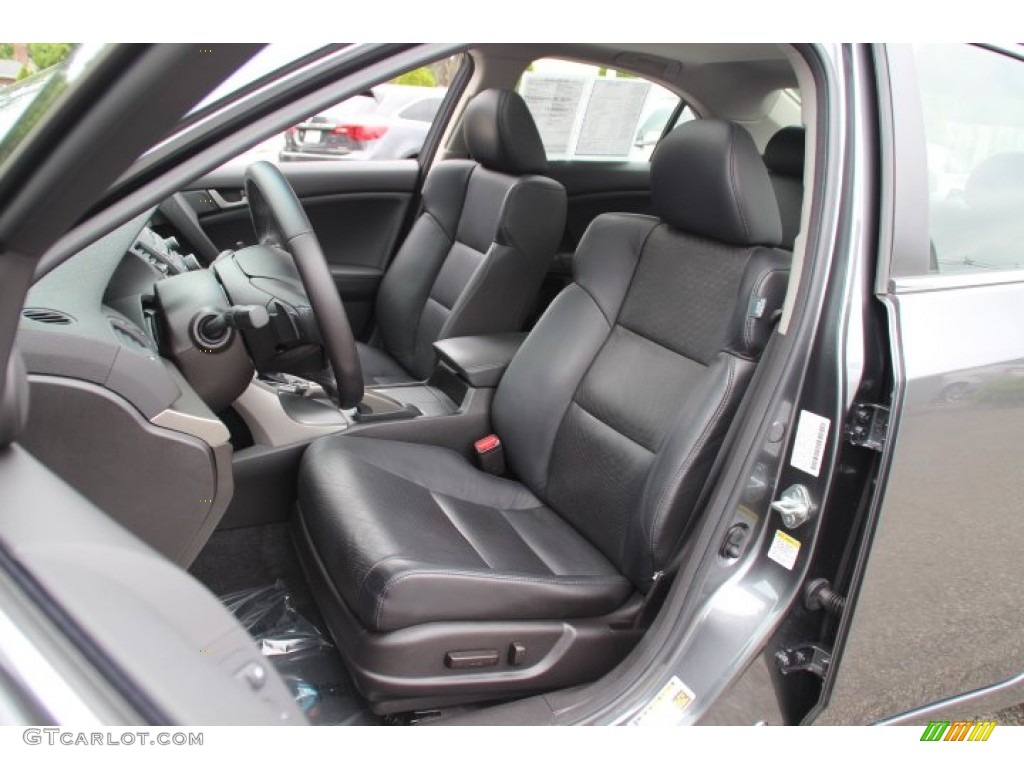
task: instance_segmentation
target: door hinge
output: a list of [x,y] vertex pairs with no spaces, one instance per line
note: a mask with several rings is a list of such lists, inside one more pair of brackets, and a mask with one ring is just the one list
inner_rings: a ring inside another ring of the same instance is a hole
[[775,653],[775,659],[781,674],[787,675],[793,672],[802,671],[810,672],[824,679],[832,662],[831,650],[817,643],[806,643],[792,648],[781,649]]
[[850,420],[846,429],[846,436],[851,444],[882,452],[888,436],[890,417],[890,409],[884,405],[865,403],[857,403],[852,406]]

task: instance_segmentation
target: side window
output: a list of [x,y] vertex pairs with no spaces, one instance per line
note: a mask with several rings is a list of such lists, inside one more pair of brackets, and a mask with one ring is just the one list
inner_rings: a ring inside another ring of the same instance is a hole
[[933,273],[978,272],[1024,268],[1024,98],[1024,62],[988,49],[962,45],[922,45],[914,48],[923,113],[927,159],[931,247],[930,269]]
[[680,101],[679,96],[658,85],[623,71],[557,59],[541,59],[532,63],[521,79],[517,89],[525,100],[537,124],[549,159],[648,161]]
[[317,160],[323,161],[390,160],[417,157],[450,85],[462,63],[462,54],[408,72],[310,116],[286,131],[246,153],[246,159],[265,159],[282,163]]
[[400,112],[399,116],[404,119],[421,121],[428,123],[432,122],[440,107],[443,99],[443,96],[438,96],[419,100],[411,104]]

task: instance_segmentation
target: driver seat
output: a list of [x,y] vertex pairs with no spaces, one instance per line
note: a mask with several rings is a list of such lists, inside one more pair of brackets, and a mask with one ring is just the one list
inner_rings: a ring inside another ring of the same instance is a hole
[[376,303],[377,345],[356,344],[366,386],[405,383],[427,379],[434,365],[433,342],[444,338],[519,331],[528,317],[565,227],[566,193],[561,184],[543,175],[548,164],[539,132],[523,99],[515,91],[491,89],[476,95],[467,106],[463,120],[463,134],[471,159],[439,161],[429,172],[423,188],[422,211],[382,280]]
[[542,691],[595,679],[616,664],[640,636],[634,624],[644,595],[679,547],[716,454],[769,336],[786,290],[790,255],[774,247],[782,236],[779,212],[767,171],[748,132],[730,122],[704,119],[684,124],[662,140],[651,162],[651,195],[657,216],[605,213],[589,226],[574,260],[575,281],[556,298],[521,347],[496,390],[491,415],[511,472],[508,478],[484,473],[454,451],[439,447],[340,434],[313,442],[302,459],[298,492],[297,541],[319,605],[360,690],[378,713]]

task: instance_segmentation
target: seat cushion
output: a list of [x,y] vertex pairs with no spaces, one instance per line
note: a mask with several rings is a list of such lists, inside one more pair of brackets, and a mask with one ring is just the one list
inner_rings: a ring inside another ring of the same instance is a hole
[[367,629],[384,632],[427,622],[470,620],[532,620],[601,616],[619,607],[633,591],[629,582],[589,542],[518,482],[482,473],[456,452],[432,446],[342,435],[313,442],[303,458],[299,486],[299,508],[321,561],[344,601]]
[[368,386],[408,383],[415,381],[414,377],[385,352],[369,345],[357,342],[356,345],[362,369],[364,384]]

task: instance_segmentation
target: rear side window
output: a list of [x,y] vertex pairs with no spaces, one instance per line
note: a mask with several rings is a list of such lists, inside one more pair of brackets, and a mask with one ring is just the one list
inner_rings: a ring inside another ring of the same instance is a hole
[[532,63],[521,79],[517,89],[528,105],[540,132],[549,159],[610,160],[647,161],[680,103],[680,97],[663,87],[626,72],[557,59],[541,59]]
[[417,101],[402,110],[399,114],[402,119],[414,120],[428,123],[432,122],[440,107],[442,102],[441,96],[433,98],[425,99]]
[[931,247],[930,269],[933,273],[982,272],[1024,268],[1024,78],[1024,62],[989,49],[962,45],[923,45],[914,48],[924,120],[927,158]]

